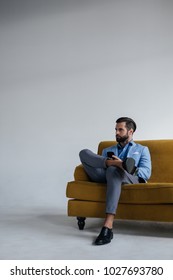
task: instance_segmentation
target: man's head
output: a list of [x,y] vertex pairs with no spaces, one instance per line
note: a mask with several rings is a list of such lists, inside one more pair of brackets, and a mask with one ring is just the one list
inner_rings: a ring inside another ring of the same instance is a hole
[[126,117],[122,117],[116,120],[116,122],[115,131],[116,129],[116,140],[118,143],[125,144],[132,140],[133,134],[135,132],[136,128],[136,123],[130,118]]

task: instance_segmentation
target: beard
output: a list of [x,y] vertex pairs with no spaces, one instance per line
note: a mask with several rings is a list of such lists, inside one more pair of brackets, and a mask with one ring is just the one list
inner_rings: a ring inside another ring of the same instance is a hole
[[117,135],[116,137],[116,141],[119,143],[123,143],[127,141],[129,137],[127,134],[126,135],[122,137]]

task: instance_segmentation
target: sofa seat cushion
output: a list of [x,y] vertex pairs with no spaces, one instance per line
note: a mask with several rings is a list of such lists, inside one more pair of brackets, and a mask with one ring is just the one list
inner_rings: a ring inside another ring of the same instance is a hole
[[[120,198],[119,203],[142,204],[173,204],[173,183],[149,183],[145,184],[141,183],[142,184],[128,184],[122,186],[122,190]],[[66,194],[68,198],[74,198],[78,200],[91,201],[105,202],[106,194],[106,185],[104,184],[92,182],[82,181],[72,181],[67,183],[67,187]]]

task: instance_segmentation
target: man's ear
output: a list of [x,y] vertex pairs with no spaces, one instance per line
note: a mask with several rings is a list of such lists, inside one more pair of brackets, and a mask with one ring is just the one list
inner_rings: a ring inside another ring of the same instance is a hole
[[132,128],[129,130],[129,134],[132,135],[133,135],[134,131]]

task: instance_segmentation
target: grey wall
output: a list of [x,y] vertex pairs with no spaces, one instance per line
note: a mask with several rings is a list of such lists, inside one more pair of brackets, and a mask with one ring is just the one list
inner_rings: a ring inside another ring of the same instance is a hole
[[172,108],[173,74],[173,39],[172,35],[173,17],[173,0],[133,0],[81,1],[77,0],[53,1],[0,1],[0,131],[0,205],[5,208],[55,206],[66,208],[66,199],[65,194],[66,182],[73,179],[74,166],[79,163],[78,154],[80,149],[87,147],[96,151],[99,140],[109,140],[114,139],[114,121],[120,116],[126,115],[135,119],[138,125],[138,129],[135,135],[135,139],[156,139],[173,138],[172,124],[173,114]]

